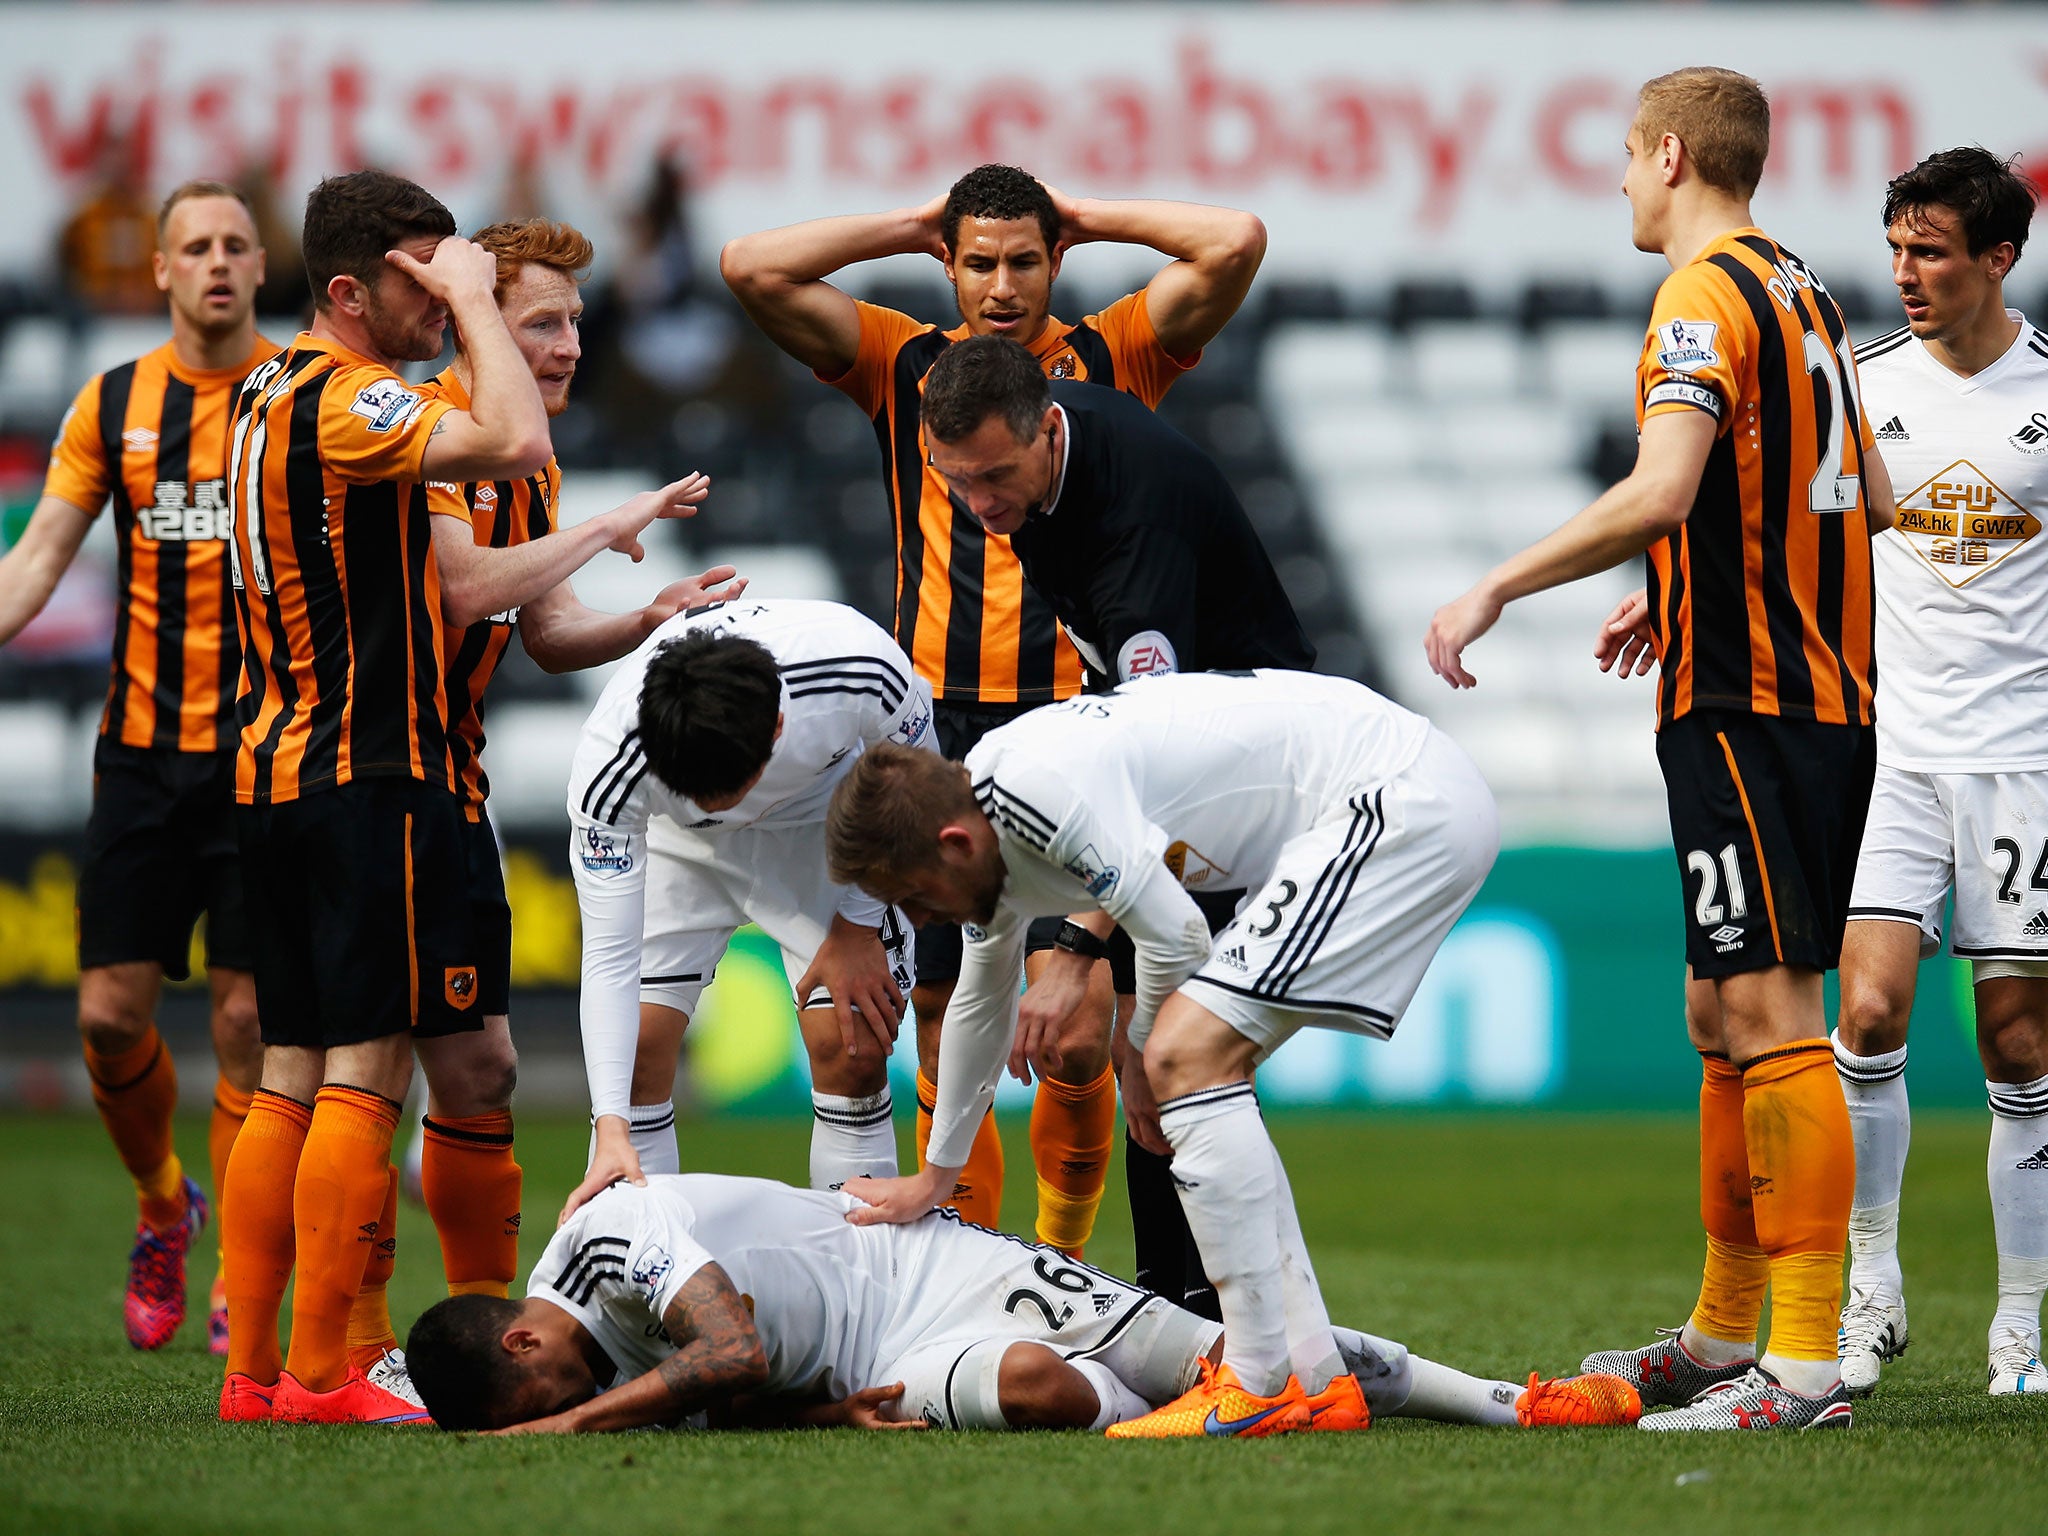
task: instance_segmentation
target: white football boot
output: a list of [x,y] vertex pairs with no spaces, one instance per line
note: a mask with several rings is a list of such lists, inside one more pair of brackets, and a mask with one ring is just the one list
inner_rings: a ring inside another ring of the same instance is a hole
[[2048,1374],[2044,1374],[2037,1345],[2015,1332],[2002,1330],[1989,1354],[1989,1374],[1988,1391],[1990,1395],[2048,1394]]
[[411,1380],[404,1352],[398,1349],[384,1351],[381,1358],[364,1372],[365,1379],[375,1386],[423,1410],[425,1406]]
[[1867,1297],[1853,1297],[1842,1311],[1838,1336],[1838,1353],[1843,1384],[1852,1398],[1868,1395],[1876,1386],[1883,1366],[1906,1352],[1908,1341],[1907,1320],[1902,1298],[1875,1295]]

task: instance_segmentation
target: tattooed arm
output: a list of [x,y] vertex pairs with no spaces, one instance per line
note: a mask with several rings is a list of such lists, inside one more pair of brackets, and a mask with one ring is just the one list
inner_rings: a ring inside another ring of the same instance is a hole
[[648,1372],[563,1413],[515,1426],[500,1433],[561,1433],[610,1431],[674,1423],[691,1414],[759,1390],[768,1380],[768,1360],[749,1311],[720,1265],[710,1262],[688,1279],[663,1314],[662,1324],[677,1351]]

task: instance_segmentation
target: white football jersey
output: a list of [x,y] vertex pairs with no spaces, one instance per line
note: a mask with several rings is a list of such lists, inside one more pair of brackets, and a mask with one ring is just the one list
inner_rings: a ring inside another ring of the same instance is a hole
[[[824,864],[823,823],[833,790],[866,746],[885,740],[930,747],[933,738],[930,693],[888,634],[851,608],[825,601],[741,599],[679,614],[658,627],[609,680],[583,728],[568,790],[572,872],[577,886],[583,933],[581,1016],[594,1115],[626,1115],[631,1069],[639,1025],[639,987],[650,827],[665,851],[714,858],[719,837],[734,828],[816,826],[819,867]],[[729,632],[757,641],[774,657],[782,673],[782,730],[760,779],[736,807],[711,814],[670,789],[651,772],[639,741],[639,700],[646,668],[659,647],[686,634]],[[839,911],[852,923],[879,928],[886,907],[851,886]]]
[[1190,890],[1255,890],[1264,884],[1284,844],[1345,805],[1349,795],[1395,776],[1415,760],[1432,730],[1427,721],[1352,681],[1303,673],[1261,670],[1247,673],[1190,673],[1137,679],[1110,693],[1044,706],[988,733],[965,759],[975,792],[998,837],[1008,875],[995,918],[986,929],[968,927],[961,976],[948,1010],[930,1162],[961,1165],[1009,1048],[1026,927],[1033,918],[1101,908],[1130,934],[1137,958],[1137,999],[1131,1038],[1141,1043],[1159,1006],[1209,956],[1209,928]]
[[764,1394],[823,1394],[836,1400],[870,1383],[876,1356],[897,1309],[892,1279],[905,1240],[890,1227],[854,1227],[844,1216],[858,1201],[838,1193],[801,1190],[770,1180],[701,1174],[649,1176],[645,1189],[617,1184],[585,1204],[556,1232],[529,1277],[527,1294],[561,1306],[589,1331],[618,1371],[608,1388],[643,1374],[676,1350],[662,1326],[663,1315],[685,1283],[707,1264],[717,1262],[749,1305],[770,1364]]
[[2048,502],[2048,336],[2009,310],[2022,329],[2010,350],[1968,379],[1939,364],[1904,327],[1858,350],[1863,406],[1896,491],[1898,526],[1873,541],[1878,674],[1877,727],[1880,762],[1916,772],[2004,772],[2048,768],[2048,540],[2041,535]]

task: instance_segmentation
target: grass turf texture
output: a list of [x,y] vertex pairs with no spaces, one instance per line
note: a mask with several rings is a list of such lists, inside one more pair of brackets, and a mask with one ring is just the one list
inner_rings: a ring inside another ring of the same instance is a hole
[[[415,1431],[224,1426],[213,1421],[220,1366],[205,1352],[204,1295],[215,1264],[210,1241],[193,1263],[193,1314],[168,1350],[142,1356],[122,1341],[119,1294],[133,1202],[96,1120],[0,1116],[0,1165],[9,1170],[10,1235],[0,1247],[0,1278],[14,1306],[0,1354],[0,1532],[447,1532],[948,1532],[1422,1531],[1495,1522],[1633,1530],[1746,1523],[1774,1531],[2040,1531],[2048,1521],[2048,1402],[1985,1396],[1983,1335],[1994,1295],[1981,1114],[1917,1122],[1903,1218],[1914,1343],[1846,1434],[1653,1438],[1633,1431],[1493,1431],[1389,1421],[1364,1435],[1112,1445],[1096,1436],[821,1432],[497,1440]],[[1698,1275],[1693,1129],[1679,1117],[1378,1116],[1275,1119],[1332,1314],[1461,1368],[1513,1378],[1570,1371],[1587,1349],[1640,1343],[1687,1314]],[[806,1124],[730,1120],[682,1126],[684,1166],[804,1179]],[[537,1255],[583,1159],[583,1126],[533,1118],[519,1127],[528,1186],[525,1261]],[[400,1331],[439,1294],[439,1257],[424,1213],[405,1208],[391,1303]],[[1126,1271],[1131,1251],[1118,1171],[1090,1259]],[[1022,1125],[1008,1126],[1010,1222],[1029,1222],[1031,1178]],[[180,1148],[203,1159],[204,1125],[180,1125]]]

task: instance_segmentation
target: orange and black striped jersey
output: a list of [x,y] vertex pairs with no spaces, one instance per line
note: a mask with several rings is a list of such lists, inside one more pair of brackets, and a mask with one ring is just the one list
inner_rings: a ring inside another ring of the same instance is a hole
[[111,501],[117,543],[118,603],[109,688],[100,732],[129,746],[193,752],[217,752],[233,747],[240,650],[228,579],[229,516],[225,493],[228,425],[237,387],[252,369],[279,351],[260,336],[246,360],[228,369],[198,370],[180,363],[170,342],[88,381],[72,405],[56,438],[43,492],[95,516]]
[[[490,785],[482,765],[484,694],[517,624],[517,608],[477,622],[447,637],[446,691],[450,721],[449,743],[465,813],[472,822],[479,819]],[[430,481],[424,488],[431,514],[454,516],[470,524],[477,545],[502,549],[547,536],[557,525],[561,471],[553,458],[540,473],[521,480],[462,484]],[[423,386],[423,391],[466,411],[469,407],[469,393],[451,369]]]
[[[920,421],[924,376],[946,347],[968,336],[965,324],[947,332],[891,310],[859,302],[860,338],[855,363],[839,378],[820,378],[850,396],[871,418],[881,449],[898,546],[894,636],[938,698],[958,703],[1036,703],[1072,696],[1082,687],[1082,663],[1043,599],[1027,585],[1006,537],[987,534],[929,464]],[[1174,381],[1200,358],[1176,359],[1160,344],[1141,291],[1074,325],[1051,319],[1030,348],[1050,378],[1090,381],[1123,390],[1155,408]]]
[[1720,236],[1660,286],[1638,371],[1637,420],[1684,409],[1704,411],[1717,421],[1716,435],[1686,524],[1648,551],[1648,596],[1661,664],[1658,700],[1660,724],[1703,706],[1847,725],[1872,723],[1874,687],[1872,554],[1864,509],[1864,461],[1873,440],[1861,408],[1854,357],[1840,310],[1818,278],[1798,259],[1753,227]]
[[368,775],[405,775],[454,790],[444,683],[444,630],[426,499],[419,491],[421,462],[434,425],[453,407],[407,384],[392,369],[303,332],[284,354],[258,367],[241,388],[232,428],[227,490],[234,521],[234,584],[245,644],[236,794],[242,803],[277,803]]

